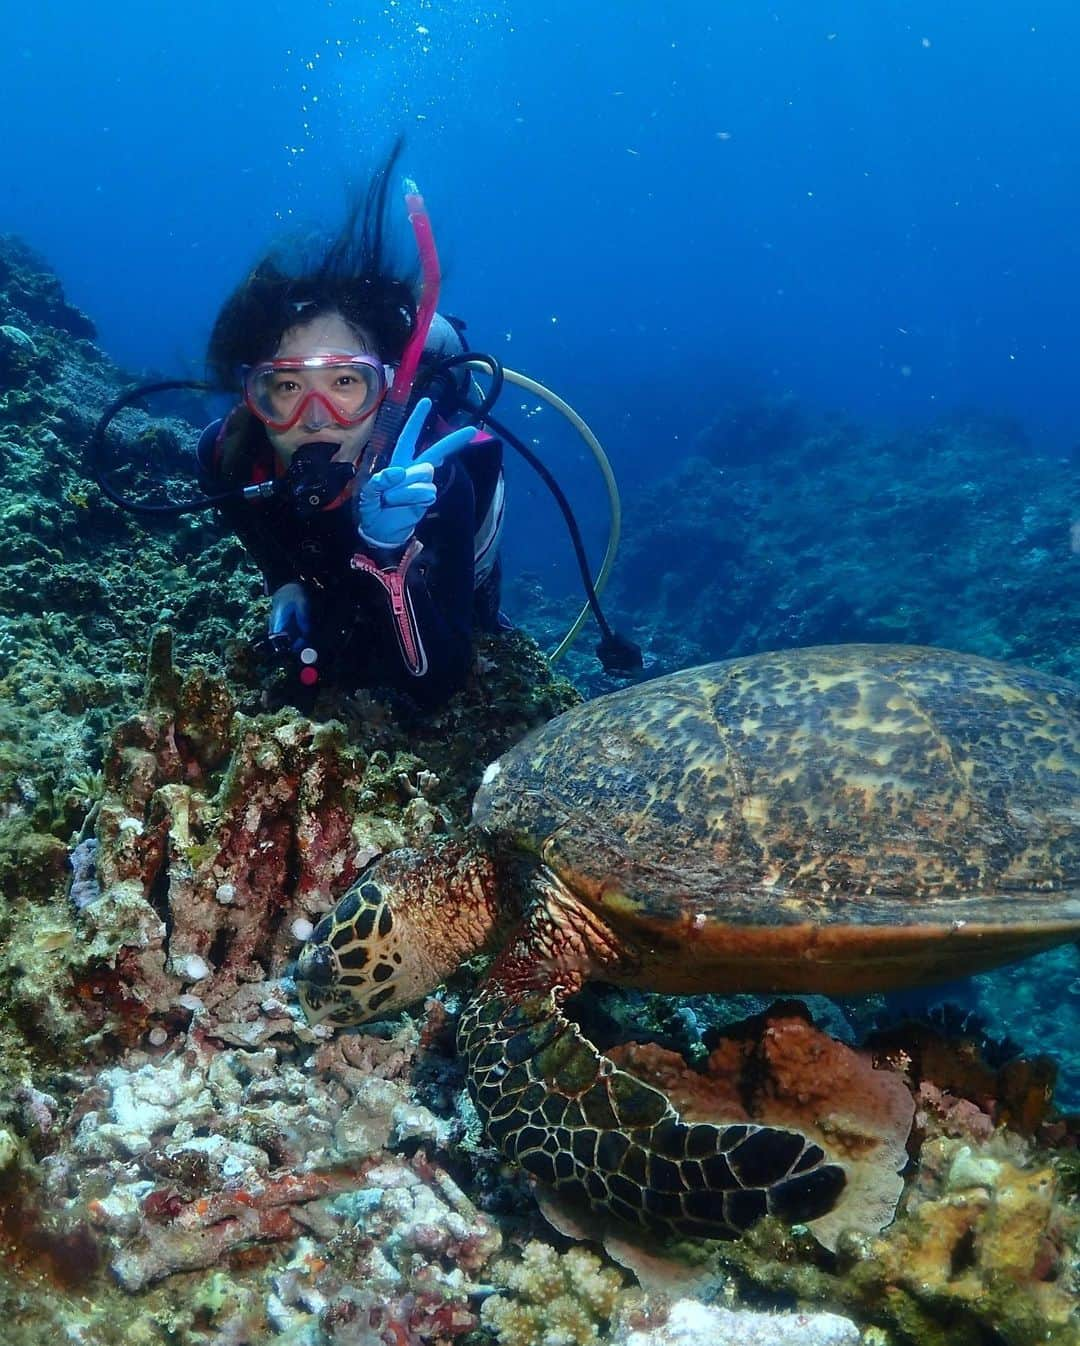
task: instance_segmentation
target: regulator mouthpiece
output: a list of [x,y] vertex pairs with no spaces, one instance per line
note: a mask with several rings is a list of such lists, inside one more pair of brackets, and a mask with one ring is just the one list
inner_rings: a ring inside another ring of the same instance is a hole
[[341,446],[336,443],[315,441],[300,445],[295,452],[278,489],[288,496],[298,515],[303,518],[308,518],[331,504],[348,486],[355,474],[355,465],[347,462],[333,462],[333,456]]

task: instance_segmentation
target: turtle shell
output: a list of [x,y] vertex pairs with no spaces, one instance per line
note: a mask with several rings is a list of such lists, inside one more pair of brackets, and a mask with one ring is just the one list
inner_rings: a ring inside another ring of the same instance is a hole
[[927,647],[852,645],[789,650],[687,669],[580,705],[530,735],[489,769],[475,803],[474,820],[504,850],[529,851],[613,930],[626,957],[624,979],[667,991],[722,990],[861,992],[960,976],[1080,936],[1080,688],[1050,675]]

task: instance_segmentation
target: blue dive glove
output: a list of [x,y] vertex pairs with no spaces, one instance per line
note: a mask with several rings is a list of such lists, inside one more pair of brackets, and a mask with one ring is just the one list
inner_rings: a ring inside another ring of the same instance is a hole
[[414,459],[415,446],[431,408],[431,401],[425,398],[419,401],[400,432],[389,466],[375,473],[364,485],[359,493],[357,517],[359,537],[371,546],[392,549],[404,546],[427,511],[436,500],[437,490],[433,481],[435,469],[450,455],[472,441],[476,433],[474,427],[466,427],[442,437]]
[[272,595],[268,627],[271,640],[278,636],[288,638],[290,652],[297,653],[307,645],[311,629],[309,600],[303,585],[298,582],[288,582],[277,589]]

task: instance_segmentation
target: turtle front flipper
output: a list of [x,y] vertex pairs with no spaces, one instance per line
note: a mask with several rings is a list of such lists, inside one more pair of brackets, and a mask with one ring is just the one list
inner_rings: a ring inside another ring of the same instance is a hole
[[824,1150],[797,1130],[749,1123],[685,1123],[664,1093],[618,1067],[599,1052],[560,1010],[564,987],[533,988],[512,996],[493,978],[463,1014],[457,1037],[469,1064],[470,1093],[489,1136],[506,1156],[544,1183],[631,1222],[671,1234],[710,1238],[738,1236],[767,1213],[790,1223],[812,1220],[834,1208],[846,1184],[844,1169],[829,1160]]

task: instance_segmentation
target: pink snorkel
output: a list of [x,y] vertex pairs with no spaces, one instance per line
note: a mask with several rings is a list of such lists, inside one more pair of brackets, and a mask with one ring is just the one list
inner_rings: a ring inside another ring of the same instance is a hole
[[368,475],[372,474],[384,466],[403,425],[419,363],[437,307],[441,282],[440,265],[429,218],[424,201],[415,182],[405,178],[404,185],[406,207],[415,238],[422,269],[422,286],[415,327],[396,371],[393,383],[378,411],[367,455]]
[[[378,411],[367,453],[367,475],[372,475],[385,466],[403,426],[419,363],[437,306],[441,281],[440,266],[429,219],[423,199],[414,181],[405,178],[405,202],[421,262],[422,285],[415,326],[395,374],[394,380]],[[387,595],[402,656],[409,674],[419,677],[427,672],[428,663],[407,585],[408,569],[424,547],[414,536],[398,563],[385,567],[361,550],[352,557],[352,570],[369,573],[381,586]]]

